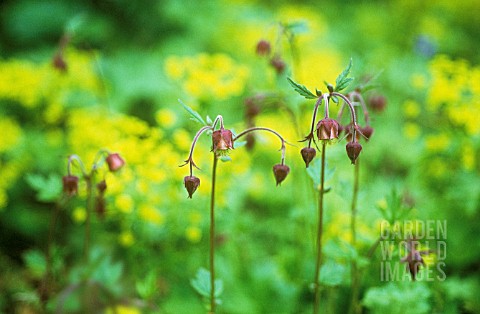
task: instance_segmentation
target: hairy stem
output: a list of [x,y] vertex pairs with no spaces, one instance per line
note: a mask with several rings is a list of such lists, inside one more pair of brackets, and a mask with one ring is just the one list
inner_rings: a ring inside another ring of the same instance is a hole
[[[351,206],[351,222],[350,226],[351,232],[351,243],[353,248],[356,248],[356,222],[357,204],[359,185],[359,164],[358,159],[354,167],[354,175],[353,190]],[[358,270],[357,263],[354,257],[351,262],[351,281],[352,293],[350,306],[349,313],[352,314],[357,313],[358,309],[359,280],[359,275]]]
[[320,186],[318,204],[318,214],[317,237],[317,250],[315,270],[314,285],[314,297],[315,295],[314,304],[314,314],[317,314],[319,310],[320,296],[320,285],[319,283],[320,269],[322,257],[322,244],[323,222],[323,204],[324,190],[325,168],[325,161],[326,141],[322,141],[321,173]]
[[214,156],[213,160],[212,175],[211,195],[210,206],[210,254],[209,258],[210,266],[210,282],[211,286],[210,297],[210,313],[215,313],[215,265],[214,261],[215,245],[215,221],[214,217],[215,197],[216,170],[217,166],[218,158],[216,154],[213,154]]

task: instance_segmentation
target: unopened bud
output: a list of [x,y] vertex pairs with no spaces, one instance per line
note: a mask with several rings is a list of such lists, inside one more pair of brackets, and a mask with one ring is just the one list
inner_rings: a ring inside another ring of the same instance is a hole
[[256,50],[257,55],[262,56],[269,55],[271,50],[271,46],[269,42],[265,40],[261,40],[257,43]]
[[317,132],[317,136],[319,140],[328,140],[337,139],[338,137],[338,133],[339,125],[337,121],[333,119],[328,118],[324,118],[318,122],[316,129]]
[[314,158],[316,155],[316,151],[314,148],[310,147],[306,147],[301,150],[301,154],[303,159],[305,163],[307,168],[308,168],[309,164]]
[[97,189],[99,192],[99,193],[103,194],[105,191],[107,187],[106,182],[107,181],[104,180],[100,181],[97,185]]
[[270,64],[276,70],[277,74],[282,74],[284,71],[286,67],[286,65],[284,61],[278,56],[275,56],[275,57],[271,59]]
[[199,186],[200,184],[200,179],[194,176],[185,176],[184,179],[184,184],[189,196],[187,197],[192,198],[192,196]]
[[358,157],[362,149],[362,146],[357,142],[349,142],[348,144],[347,142],[346,148],[347,154],[353,164],[355,164],[356,160]]
[[385,109],[387,102],[386,98],[383,95],[379,94],[375,94],[370,97],[368,101],[369,106],[372,110],[377,112],[381,112]]
[[71,175],[67,175],[62,178],[63,182],[63,190],[68,196],[72,196],[77,194],[78,190],[78,184],[79,178],[76,176]]
[[280,183],[284,181],[290,171],[290,168],[287,166],[283,164],[277,164],[273,166],[273,170],[276,181],[276,186],[280,185]]
[[217,154],[222,155],[228,152],[229,149],[233,149],[233,135],[231,131],[227,129],[219,129],[221,130],[217,130],[212,133],[212,151]]
[[118,153],[111,153],[113,154],[109,154],[106,158],[106,161],[108,165],[110,171],[113,172],[117,171],[123,167],[125,163],[125,162],[122,158]]
[[366,140],[369,140],[372,135],[374,131],[374,130],[371,126],[367,126],[363,128],[360,128],[362,134],[365,136]]
[[58,53],[53,57],[52,66],[62,72],[66,72],[67,70],[67,64],[64,59],[62,54]]

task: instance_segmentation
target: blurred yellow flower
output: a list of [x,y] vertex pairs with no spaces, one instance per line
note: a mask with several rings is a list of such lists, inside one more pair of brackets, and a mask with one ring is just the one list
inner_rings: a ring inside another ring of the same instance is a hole
[[0,117],[0,128],[1,132],[0,149],[0,153],[4,152],[9,150],[19,142],[22,134],[22,131],[20,127],[13,119]]
[[105,312],[105,314],[141,314],[142,312],[141,310],[137,308],[132,306],[118,305],[119,306],[115,306],[115,308],[108,308]]
[[152,223],[156,225],[160,225],[163,224],[165,219],[163,214],[150,204],[142,204],[139,208],[139,214],[141,218],[145,221]]
[[171,110],[167,109],[162,109],[158,111],[157,111],[155,115],[155,118],[160,127],[165,128],[170,128],[176,124],[177,118],[176,114]]
[[127,214],[132,212],[133,210],[134,204],[133,200],[131,196],[127,194],[122,194],[117,196],[115,200],[115,204],[116,208],[120,210],[122,213],[126,213]]
[[72,217],[75,222],[79,223],[83,223],[86,219],[86,209],[83,207],[77,207],[73,210],[72,215]]
[[133,245],[135,243],[135,239],[133,235],[130,231],[124,231],[119,235],[118,240],[121,245],[125,247],[129,247]]
[[421,132],[420,128],[418,125],[418,124],[412,122],[409,122],[405,123],[403,132],[407,138],[412,140],[416,139],[420,136]]
[[428,151],[433,152],[442,151],[446,149],[449,145],[451,141],[449,136],[447,134],[441,133],[439,134],[427,135],[425,139],[425,147]]
[[243,92],[249,73],[248,69],[245,65],[235,64],[234,60],[225,54],[208,54],[202,53],[195,56],[182,57],[176,56],[171,56],[166,59],[164,69],[168,78],[179,83],[183,88],[185,93],[198,99],[207,100],[224,100],[234,96],[238,96]]
[[199,243],[202,237],[202,232],[200,228],[195,226],[190,226],[186,228],[185,232],[185,236],[187,240],[193,243]]
[[416,118],[420,113],[420,106],[416,101],[412,100],[406,100],[403,105],[403,109],[404,113],[407,118]]

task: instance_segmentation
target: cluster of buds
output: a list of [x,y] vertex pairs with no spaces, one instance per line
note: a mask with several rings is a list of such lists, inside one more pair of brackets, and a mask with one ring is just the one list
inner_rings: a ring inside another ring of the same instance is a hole
[[279,75],[283,73],[285,71],[286,65],[285,61],[282,58],[278,53],[274,53],[272,56],[272,50],[270,42],[266,40],[262,39],[257,43],[256,48],[256,53],[258,56],[265,57],[269,58],[269,62],[270,66],[272,66]]
[[[194,167],[198,169],[193,159],[193,154],[195,146],[200,136],[205,132],[209,131],[211,132],[212,142],[211,152],[213,152],[215,158],[228,155],[229,151],[234,149],[234,142],[243,136],[247,136],[256,131],[267,131],[276,135],[282,141],[281,152],[282,152],[281,163],[273,166],[273,170],[277,185],[284,181],[290,170],[288,166],[284,164],[285,158],[286,142],[281,135],[275,131],[268,128],[260,127],[252,127],[247,129],[235,136],[231,130],[225,128],[223,122],[223,117],[219,114],[211,125],[207,125],[201,128],[196,134],[192,142],[188,158],[185,161],[181,166],[189,165],[190,171],[189,175],[184,177],[184,186],[188,193],[188,198],[191,198],[200,185],[200,179],[193,175],[193,169]],[[220,128],[216,129],[216,128],[218,123]]]
[[[348,140],[346,147],[346,152],[352,164],[354,165],[362,149],[362,145],[358,142],[360,134],[369,139],[374,130],[367,124],[365,128],[360,127],[357,123],[355,109],[350,98],[338,92],[336,92],[329,85],[329,93],[323,94],[317,90],[317,100],[314,109],[310,132],[303,141],[308,141],[308,146],[300,151],[307,168],[316,155],[316,150],[311,147],[312,141],[315,141],[315,133],[318,140],[324,142],[331,142],[338,139],[342,131],[344,131]],[[342,99],[344,103],[340,111],[338,120],[330,118],[329,113],[329,101],[335,97]],[[351,117],[351,122],[346,127],[342,127],[338,122],[345,105],[350,109]],[[325,108],[325,113],[324,118],[320,120],[315,124],[318,109],[322,102],[324,102]],[[349,95],[352,97],[358,97],[357,93]],[[365,115],[367,118],[368,114],[365,107]]]
[[[79,167],[83,178],[87,180],[91,180],[93,176],[104,161],[106,163],[110,172],[115,172],[121,169],[125,163],[124,159],[117,153],[108,153],[107,151],[101,150],[98,154],[90,172],[88,173],[83,163],[78,155],[71,155],[68,157],[67,170],[67,175],[62,178],[63,188],[64,193],[68,196],[74,196],[78,193],[79,177],[72,174],[72,165],[75,161]],[[104,180],[103,180],[97,184],[98,196],[102,197],[102,201],[97,201],[98,212],[104,211],[105,207],[103,197],[107,186]]]

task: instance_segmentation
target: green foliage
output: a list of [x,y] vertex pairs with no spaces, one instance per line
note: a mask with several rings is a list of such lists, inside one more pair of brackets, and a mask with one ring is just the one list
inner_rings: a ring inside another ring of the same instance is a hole
[[386,313],[399,314],[408,312],[421,314],[426,313],[431,313],[431,307],[430,302],[431,293],[427,285],[423,283],[412,284],[411,282],[391,282],[381,287],[373,287],[368,290],[367,291],[363,301],[366,307],[373,313]]
[[37,191],[37,200],[44,202],[52,202],[59,199],[62,192],[62,184],[61,177],[55,174],[50,174],[46,177],[38,174],[27,174],[26,179],[31,188]]
[[306,88],[306,87],[295,82],[292,79],[288,78],[287,79],[289,83],[294,89],[299,94],[307,99],[315,99],[319,97],[315,95]]
[[[204,268],[200,268],[197,272],[195,278],[190,281],[192,286],[198,294],[203,297],[206,303],[210,301],[211,291],[212,290],[210,278],[210,272]],[[223,291],[223,281],[220,279],[215,279],[215,288],[214,295],[216,304],[221,304],[221,300],[220,297]]]
[[[212,123],[207,124],[203,118],[201,117],[199,113],[195,111],[190,107],[184,103],[184,102],[179,99],[178,101],[182,104],[183,108],[191,115],[191,120],[196,121],[203,125],[209,125]],[[211,120],[208,116],[208,121],[212,121]]]
[[347,76],[349,75],[352,65],[352,59],[350,59],[350,61],[348,65],[339,75],[336,79],[335,83],[336,83],[335,89],[334,90],[338,92],[341,91],[347,87],[352,82],[354,78],[351,78]]

